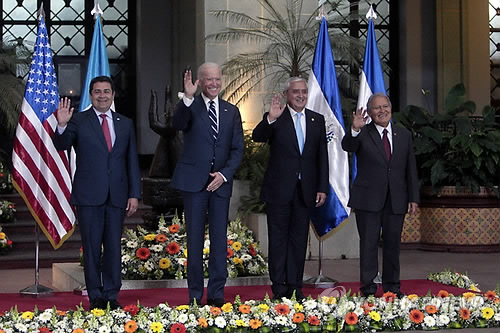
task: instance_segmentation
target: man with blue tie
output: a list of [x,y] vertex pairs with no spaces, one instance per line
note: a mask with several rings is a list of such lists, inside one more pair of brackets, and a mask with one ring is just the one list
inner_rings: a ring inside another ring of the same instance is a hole
[[121,307],[117,300],[121,284],[121,237],[125,214],[130,217],[137,209],[141,193],[139,168],[133,122],[130,119],[111,110],[115,93],[112,80],[105,75],[92,79],[89,90],[92,108],[86,111],[73,114],[68,97],[60,100],[57,113],[58,126],[53,139],[56,150],[68,150],[73,146],[76,153],[76,169],[72,186],[71,203],[76,206],[76,214],[82,240],[85,281],[90,303],[90,309],[98,308],[105,309],[108,304],[112,310]]
[[[224,288],[227,277],[226,261],[227,257],[227,228],[229,204],[232,191],[233,177],[242,159],[244,145],[241,118],[238,107],[218,97],[221,90],[221,69],[216,63],[205,63],[198,68],[197,79],[193,84],[191,70],[186,71],[184,75],[184,95],[182,100],[176,105],[173,118],[173,127],[183,131],[184,147],[172,177],[171,186],[182,192],[187,235],[187,246],[188,254],[187,267],[189,298],[189,303],[200,305],[204,291],[203,252],[205,224],[208,215],[210,243],[207,296],[207,305],[222,306],[224,302]],[[198,84],[202,90],[201,94],[195,97]]]
[[304,78],[292,77],[287,81],[284,93],[287,103],[283,108],[280,104],[281,95],[277,95],[273,97],[270,111],[265,113],[263,119],[253,130],[252,139],[257,142],[267,142],[270,146],[270,156],[261,191],[261,198],[266,204],[269,246],[269,269],[272,286],[273,298],[291,297],[294,293],[298,300],[303,299],[302,283],[309,227],[309,218],[312,208],[321,206],[324,202],[329,188],[328,171],[327,141],[324,117],[320,114],[305,108],[308,94],[307,83]]

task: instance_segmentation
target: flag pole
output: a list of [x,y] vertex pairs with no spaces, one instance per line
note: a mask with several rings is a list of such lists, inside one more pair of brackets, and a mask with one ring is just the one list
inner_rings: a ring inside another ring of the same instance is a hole
[[[37,221],[35,221],[35,284],[20,290],[20,295],[30,297],[39,297],[52,296],[53,290],[40,284],[39,281],[39,252],[40,234],[39,227]],[[37,14],[40,20],[44,16],[43,3],[41,3],[40,7]]]
[[319,241],[318,243],[319,247],[318,266],[318,275],[305,280],[303,282],[304,287],[313,288],[331,288],[335,287],[338,281],[334,279],[324,276],[322,270],[323,248],[323,239],[319,237]]

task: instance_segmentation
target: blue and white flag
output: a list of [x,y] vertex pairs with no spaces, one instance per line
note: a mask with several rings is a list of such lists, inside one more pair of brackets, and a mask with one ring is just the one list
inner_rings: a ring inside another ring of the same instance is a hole
[[370,96],[375,93],[386,93],[383,73],[378,51],[374,27],[373,19],[378,17],[371,6],[366,16],[369,20],[369,24],[368,29],[363,66],[363,70],[360,76],[360,86],[357,105],[357,108],[366,108],[367,102]]
[[[86,76],[85,83],[82,89],[82,93],[80,103],[80,112],[90,108],[91,104],[89,94],[89,87],[92,79],[99,76],[106,76],[110,77],[110,72],[109,65],[104,38],[103,35],[100,16],[98,13],[95,23],[90,54],[89,59]],[[112,109],[114,110],[114,105],[112,105]]]
[[322,237],[344,222],[349,217],[350,209],[347,205],[349,196],[349,173],[348,154],[341,148],[341,141],[345,133],[339,92],[333,55],[329,38],[326,19],[322,18],[321,24],[315,51],[312,67],[308,83],[308,102],[306,107],[323,115],[325,119],[329,165],[329,179],[330,189],[325,204],[315,210],[311,219],[317,235]]

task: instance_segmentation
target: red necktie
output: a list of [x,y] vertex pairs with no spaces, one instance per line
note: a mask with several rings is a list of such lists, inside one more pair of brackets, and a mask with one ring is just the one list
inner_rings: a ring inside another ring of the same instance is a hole
[[108,125],[107,118],[106,114],[101,114],[100,117],[102,117],[102,122],[101,124],[104,135],[108,148],[108,149],[111,153],[112,147],[112,142]]
[[387,134],[388,133],[387,129],[384,129],[383,131],[383,135],[382,139],[384,146],[385,154],[388,161],[391,159],[391,148],[389,140]]

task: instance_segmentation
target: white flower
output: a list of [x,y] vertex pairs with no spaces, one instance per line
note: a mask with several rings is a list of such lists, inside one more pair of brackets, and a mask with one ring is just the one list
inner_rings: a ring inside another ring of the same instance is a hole
[[500,321],[500,312],[496,312],[498,313],[495,313],[494,317],[493,317],[495,321]]
[[205,239],[204,244],[204,248],[210,248],[210,241],[207,237],[207,239]]
[[42,322],[48,322],[51,318],[52,316],[51,309],[49,310],[47,310],[40,314],[41,315],[37,318]]
[[449,324],[450,320],[450,318],[446,315],[441,315],[438,317],[438,321],[440,325],[445,326]]
[[224,328],[226,325],[226,321],[223,317],[219,316],[215,319],[215,325],[220,328]]
[[137,242],[133,240],[129,240],[126,244],[127,247],[130,248],[136,248],[138,246]]
[[130,261],[131,259],[130,255],[126,254],[125,253],[122,257],[122,263],[126,263]]
[[109,327],[105,325],[103,325],[99,327],[99,333],[110,333],[111,331]]
[[161,252],[163,248],[162,245],[158,244],[154,244],[156,245],[152,245],[150,248],[151,251],[156,252]]
[[304,305],[304,307],[308,310],[312,310],[316,308],[317,304],[316,300],[312,299],[310,300],[306,300],[303,305]]
[[430,300],[430,304],[435,306],[435,307],[439,309],[439,308],[441,304],[441,300],[439,298],[435,297],[434,297]]
[[247,261],[252,259],[252,256],[248,254],[246,254],[246,253],[242,255],[241,258],[243,261]]
[[178,318],[178,321],[183,324],[187,322],[186,321],[188,320],[188,318],[187,314],[183,313],[181,313]]
[[154,269],[155,265],[149,261],[148,261],[144,264],[144,268],[148,271],[152,271]]
[[364,313],[364,311],[361,307],[357,307],[353,312],[359,317],[360,316]]
[[24,324],[20,323],[16,323],[14,326],[16,329],[22,332],[27,332],[27,328]]
[[285,326],[287,322],[287,318],[284,316],[279,315],[279,316],[276,317],[275,320],[278,325]]
[[227,238],[231,240],[236,240],[238,237],[239,236],[235,233],[228,233],[228,234]]
[[436,325],[436,321],[435,321],[434,317],[430,316],[425,316],[424,319],[424,325],[428,327],[434,327]]
[[177,261],[180,266],[184,266],[184,262],[185,263],[187,259],[185,258],[178,258]]

